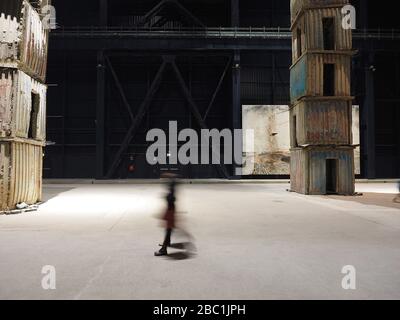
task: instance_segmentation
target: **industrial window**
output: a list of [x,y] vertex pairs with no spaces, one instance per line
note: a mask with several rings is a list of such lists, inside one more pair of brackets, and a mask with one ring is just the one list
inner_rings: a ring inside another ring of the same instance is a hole
[[337,189],[337,185],[338,161],[337,159],[327,159],[326,162],[326,193],[329,194],[336,194],[338,193]]
[[324,50],[334,50],[335,48],[335,22],[334,18],[323,18],[323,32]]
[[40,103],[40,95],[33,92],[31,94],[31,108],[28,133],[28,138],[31,139],[36,139],[37,122],[38,118]]
[[297,57],[300,58],[302,54],[302,34],[301,29],[298,28],[297,31]]
[[334,96],[335,94],[335,65],[333,64],[324,64],[324,68],[323,73],[324,73],[323,80],[324,81],[323,86],[323,95],[326,96]]

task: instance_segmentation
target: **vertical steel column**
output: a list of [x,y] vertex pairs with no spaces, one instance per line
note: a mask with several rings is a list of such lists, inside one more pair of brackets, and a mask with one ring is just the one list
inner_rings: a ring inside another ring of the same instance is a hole
[[240,15],[239,4],[239,0],[231,0],[231,26],[234,27],[239,27],[240,23]]
[[106,71],[105,66],[104,52],[99,50],[97,60],[97,96],[96,119],[96,179],[104,179],[104,170],[105,148],[105,101],[106,79],[105,75]]
[[[242,129],[242,117],[241,94],[241,56],[239,50],[235,50],[233,58],[232,75],[232,129]],[[232,176],[233,174],[233,178],[238,179],[241,177],[241,165],[237,165],[234,160],[232,169],[233,169]],[[242,154],[242,147],[243,149],[242,141],[236,141],[239,139],[235,139],[233,154]],[[239,148],[240,150],[236,149]]]
[[[240,70],[241,58],[239,49],[233,52],[232,67],[232,129],[242,129],[241,91],[241,77]],[[240,11],[239,0],[231,0],[231,27],[240,27]],[[241,173],[241,166],[235,163],[235,153],[239,153],[242,154],[242,143],[240,143],[234,139],[233,161],[232,172],[232,178],[236,179],[240,179],[241,174],[238,174],[238,170]],[[241,150],[234,150],[238,148],[239,146]]]
[[[374,79],[374,59],[375,57],[373,49],[369,45],[369,41],[364,41],[363,51],[363,62],[365,78],[364,91],[364,98],[361,112],[362,118],[362,142],[363,140],[362,149],[362,159],[364,160],[363,167],[363,177],[370,179],[376,179],[376,154],[375,131],[375,102]],[[360,25],[362,29],[368,29],[368,0],[361,0],[360,5]]]
[[[106,112],[105,108],[106,90],[106,79],[105,56],[103,50],[99,50],[97,54],[97,95],[96,118],[96,179],[103,179],[105,176],[105,141],[106,137],[105,132],[105,118]],[[108,23],[108,0],[99,0],[99,26],[107,27]]]
[[374,52],[366,53],[365,62],[365,93],[362,112],[363,116],[363,121],[364,125],[363,128],[364,144],[365,152],[362,153],[366,155],[366,164],[364,167],[365,172],[364,173],[365,177],[369,179],[376,179],[376,161],[375,116],[375,103],[374,80]]
[[107,26],[108,24],[108,0],[99,0],[99,6],[100,10],[99,15],[99,25],[102,26]]

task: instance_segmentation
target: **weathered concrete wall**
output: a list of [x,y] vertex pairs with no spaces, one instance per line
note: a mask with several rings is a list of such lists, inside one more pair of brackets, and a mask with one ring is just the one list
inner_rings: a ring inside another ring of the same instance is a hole
[[[250,129],[254,130],[255,144],[254,153],[255,151],[254,159],[255,163],[254,172],[249,172],[244,169],[244,175],[284,175],[289,174],[290,144],[289,119],[289,106],[252,105],[254,106],[243,106],[243,130]],[[252,155],[246,155],[246,157],[252,157]]]
[[[246,166],[243,171],[243,175],[290,175],[290,126],[289,121],[290,117],[289,106],[281,105],[277,106],[271,105],[244,105],[242,108],[243,126],[243,130],[250,129],[254,130],[255,145],[254,154],[245,153],[246,163],[252,163],[253,160],[255,164],[254,171],[251,166]],[[359,125],[359,106],[353,106],[352,110],[352,129],[354,144],[358,145],[360,140]],[[357,147],[355,154],[354,163],[356,174],[360,174],[360,147]],[[297,166],[301,166],[300,162]]]

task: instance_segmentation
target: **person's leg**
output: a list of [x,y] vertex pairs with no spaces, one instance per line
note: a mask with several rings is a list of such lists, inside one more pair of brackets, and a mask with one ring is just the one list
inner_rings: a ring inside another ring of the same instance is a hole
[[172,229],[167,229],[166,232],[165,238],[161,249],[157,252],[156,251],[155,256],[162,256],[167,255],[167,247],[170,246],[171,242],[171,239]]
[[166,234],[165,239],[163,245],[163,247],[167,247],[171,245],[171,241],[172,229],[170,229],[170,228],[166,230]]

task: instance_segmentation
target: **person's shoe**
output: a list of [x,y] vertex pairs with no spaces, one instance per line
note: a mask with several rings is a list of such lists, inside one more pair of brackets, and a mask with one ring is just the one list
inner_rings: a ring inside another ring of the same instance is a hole
[[163,249],[161,249],[153,254],[156,256],[157,257],[161,256],[165,256],[168,255],[167,250],[162,248]]

